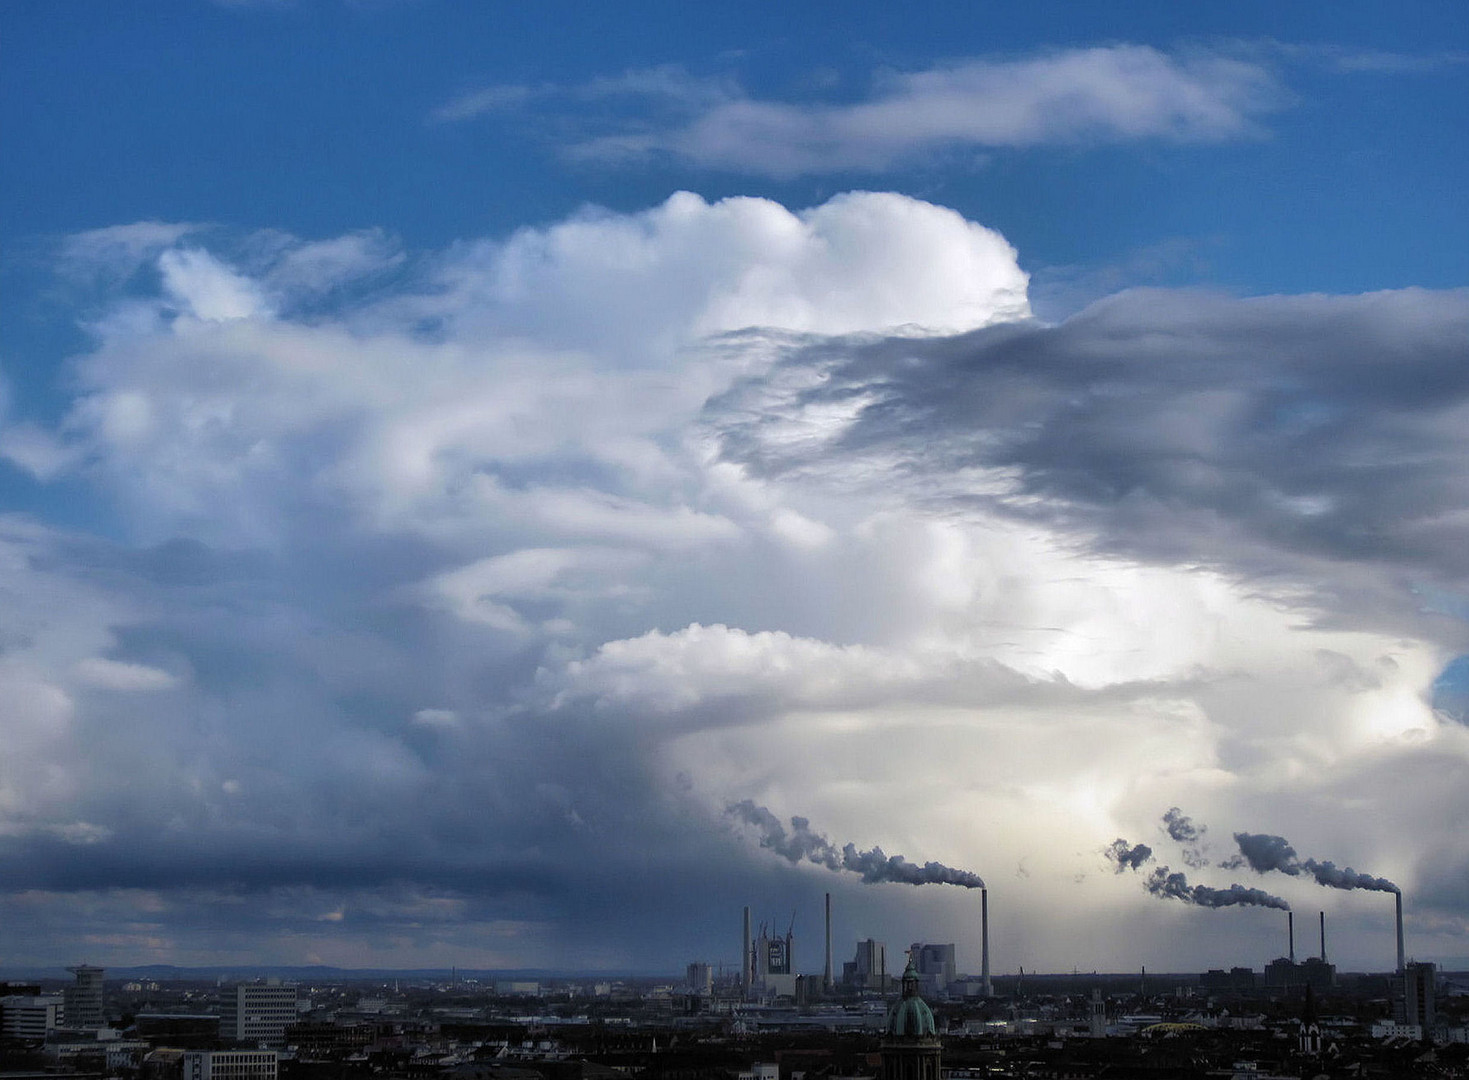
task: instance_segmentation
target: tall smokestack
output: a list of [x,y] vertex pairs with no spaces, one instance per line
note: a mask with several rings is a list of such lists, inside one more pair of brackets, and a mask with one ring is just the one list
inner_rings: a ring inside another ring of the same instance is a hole
[[1396,935],[1397,957],[1397,972],[1400,974],[1405,972],[1405,958],[1403,928],[1403,914],[1402,895],[1399,891],[1395,896],[1396,906]]
[[1325,937],[1324,910],[1320,912],[1320,946],[1321,950],[1320,957],[1324,964],[1327,960]]
[[1290,962],[1295,963],[1293,923],[1293,912],[1288,911],[1288,955]]
[[833,963],[832,942],[831,895],[828,891],[825,895],[825,956],[824,989],[829,993],[833,988]]
[[987,888],[981,888],[982,916],[982,996],[988,998],[993,996],[991,977],[989,937],[988,900]]
[[740,953],[742,974],[741,979],[743,992],[748,995],[751,985],[751,911],[748,905],[743,908],[743,929]]

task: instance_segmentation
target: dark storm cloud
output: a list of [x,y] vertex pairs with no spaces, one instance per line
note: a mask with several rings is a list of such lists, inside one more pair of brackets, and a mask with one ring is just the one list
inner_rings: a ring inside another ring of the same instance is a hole
[[789,832],[772,812],[749,799],[727,806],[727,815],[755,828],[760,835],[760,846],[776,852],[793,863],[808,861],[834,871],[844,871],[860,875],[865,883],[893,882],[913,885],[950,884],[972,889],[986,887],[979,875],[932,861],[921,864],[911,863],[900,855],[887,856],[878,846],[863,852],[850,842],[839,848],[824,836],[811,830],[809,820],[798,816],[791,817]]
[[1124,838],[1117,838],[1104,852],[1107,858],[1114,863],[1116,872],[1120,873],[1128,869],[1137,870],[1153,856],[1152,848],[1144,844],[1130,845]]
[[[1249,575],[1354,563],[1452,584],[1469,576],[1469,537],[1457,511],[1469,498],[1469,291],[1408,290],[1349,297],[1301,296],[1242,300],[1200,293],[1137,290],[1101,301],[1058,326],[1014,323],[944,340],[882,339],[817,345],[795,353],[765,378],[744,383],[711,404],[706,417],[727,458],[763,475],[805,474],[849,482],[875,473],[937,502],[972,503],[1042,522],[1108,551],[1146,560],[1199,563]],[[829,423],[823,439],[790,439],[791,426],[823,410],[852,414],[845,427]],[[1359,587],[1346,578],[1332,586],[1338,593]]]

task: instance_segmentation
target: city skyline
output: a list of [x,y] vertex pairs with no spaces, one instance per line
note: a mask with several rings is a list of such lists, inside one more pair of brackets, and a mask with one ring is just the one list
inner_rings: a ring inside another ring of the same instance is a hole
[[679,972],[687,962],[731,962],[741,908],[795,927],[797,971],[821,971],[821,897],[832,893],[836,941],[955,942],[961,969],[977,970],[980,888],[989,890],[993,972],[1258,967],[1283,954],[1283,909],[1325,916],[1342,970],[1392,971],[1397,899],[1410,959],[1469,958],[1469,207],[1463,198],[1469,119],[1469,14],[1450,2],[1186,12],[1161,4],[805,8],[540,5],[516,11],[447,0],[173,0],[148,6],[11,4],[0,11],[0,527],[0,968],[267,965]]

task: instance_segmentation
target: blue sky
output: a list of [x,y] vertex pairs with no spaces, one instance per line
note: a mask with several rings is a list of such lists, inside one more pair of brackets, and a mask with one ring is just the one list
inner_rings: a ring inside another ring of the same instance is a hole
[[[1002,5],[624,5],[263,2],[7,4],[0,17],[0,591],[0,676],[9,749],[0,766],[0,963],[242,962],[659,968],[723,958],[740,897],[782,913],[840,887],[838,938],[951,939],[972,954],[972,901],[950,886],[865,885],[725,808],[748,801],[832,838],[982,872],[1006,924],[995,968],[1259,965],[1275,947],[1264,911],[1201,911],[1150,876],[1165,863],[1210,886],[1257,885],[1343,921],[1344,964],[1384,964],[1381,899],[1228,863],[1233,832],[1285,834],[1302,853],[1398,880],[1422,956],[1469,956],[1465,695],[1469,325],[1469,16],[1460,4]],[[1183,847],[1161,817],[1172,806],[1209,828]],[[1106,859],[1118,837],[1156,849],[1137,870]]]

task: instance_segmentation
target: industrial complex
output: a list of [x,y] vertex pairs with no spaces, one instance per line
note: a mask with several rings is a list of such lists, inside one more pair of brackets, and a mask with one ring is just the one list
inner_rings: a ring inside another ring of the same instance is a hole
[[729,912],[740,923],[739,965],[694,959],[679,979],[552,976],[458,971],[388,979],[349,972],[255,978],[182,973],[167,981],[80,964],[54,976],[0,983],[0,1080],[352,1080],[619,1080],[999,1080],[1010,1077],[1226,1077],[1248,1080],[1294,1077],[1469,1077],[1469,975],[1405,957],[1398,896],[1395,971],[1342,972],[1328,959],[1326,914],[1318,913],[1309,955],[1298,956],[1294,912],[1282,913],[1282,955],[1264,964],[1192,973],[1051,974],[990,972],[988,891],[980,899],[981,949],[977,973],[967,973],[955,943],[918,940],[901,948],[870,938],[834,943],[831,894],[825,895],[821,946],[800,951],[794,922],[755,921],[750,905]]

